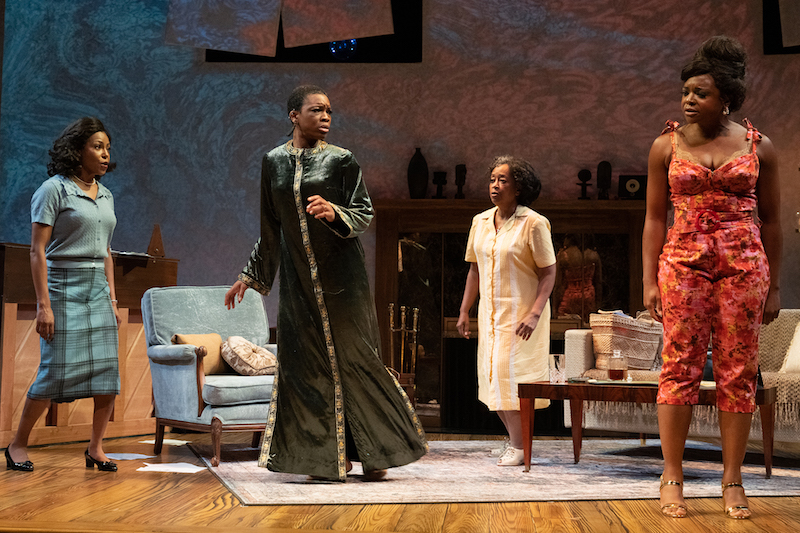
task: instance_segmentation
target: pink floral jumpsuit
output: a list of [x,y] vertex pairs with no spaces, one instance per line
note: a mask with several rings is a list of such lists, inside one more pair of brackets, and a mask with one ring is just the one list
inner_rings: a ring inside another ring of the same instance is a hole
[[710,336],[718,406],[721,411],[748,413],[754,412],[758,357],[758,338],[763,307],[769,289],[769,266],[753,211],[757,204],[755,189],[759,174],[759,162],[755,148],[762,137],[746,118],[748,149],[736,153],[719,168],[712,170],[690,159],[691,155],[678,147],[677,122],[666,122],[672,145],[672,158],[667,172],[675,218],[659,259],[658,278],[662,303],[664,330],[663,366],[660,376],[657,402],[661,404],[692,405],[698,402],[699,386],[705,365]]

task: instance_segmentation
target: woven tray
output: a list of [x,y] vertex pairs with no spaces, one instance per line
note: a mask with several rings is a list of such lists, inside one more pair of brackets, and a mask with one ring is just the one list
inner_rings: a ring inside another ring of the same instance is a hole
[[615,350],[620,350],[622,354],[627,357],[628,369],[639,369],[650,370],[657,367],[662,341],[663,328],[662,324],[652,319],[647,312],[641,313],[635,318],[613,311],[601,311],[589,315],[589,322],[592,329],[595,358],[595,367],[599,369],[608,369],[608,360]]

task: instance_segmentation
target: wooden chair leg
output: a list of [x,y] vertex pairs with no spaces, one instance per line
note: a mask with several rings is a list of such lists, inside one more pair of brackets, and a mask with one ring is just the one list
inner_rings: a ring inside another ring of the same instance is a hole
[[222,421],[214,416],[211,421],[211,427],[212,449],[213,453],[211,461],[211,465],[215,468],[220,464],[221,447]]
[[156,421],[156,430],[154,444],[154,452],[156,455],[160,454],[162,450],[164,434],[165,430],[165,426],[158,418]]
[[253,435],[251,445],[251,447],[255,448],[259,448],[261,444],[261,440],[263,432],[257,431],[253,433]]

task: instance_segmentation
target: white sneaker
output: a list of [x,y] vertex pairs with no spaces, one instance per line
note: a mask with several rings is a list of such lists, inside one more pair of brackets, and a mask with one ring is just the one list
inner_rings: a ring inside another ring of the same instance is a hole
[[519,466],[524,464],[524,450],[515,448],[509,445],[508,447],[498,460],[497,464],[500,466]]
[[505,437],[502,442],[502,443],[499,447],[491,449],[491,456],[502,456],[508,448],[510,444],[510,439],[507,437]]

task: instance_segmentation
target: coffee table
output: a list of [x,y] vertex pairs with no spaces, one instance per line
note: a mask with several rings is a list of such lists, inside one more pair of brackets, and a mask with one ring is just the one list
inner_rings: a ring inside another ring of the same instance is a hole
[[[539,398],[554,400],[570,400],[573,448],[575,464],[579,462],[582,443],[583,401],[606,401],[636,403],[655,403],[658,387],[653,384],[614,384],[613,382],[552,384],[548,382],[537,382],[518,385],[524,446],[524,464],[526,473],[530,470],[531,453],[534,419],[534,399]],[[776,387],[757,389],[756,404],[760,408],[766,479],[771,477],[774,434],[774,419],[776,396]],[[716,389],[700,388],[699,405],[716,405]]]

